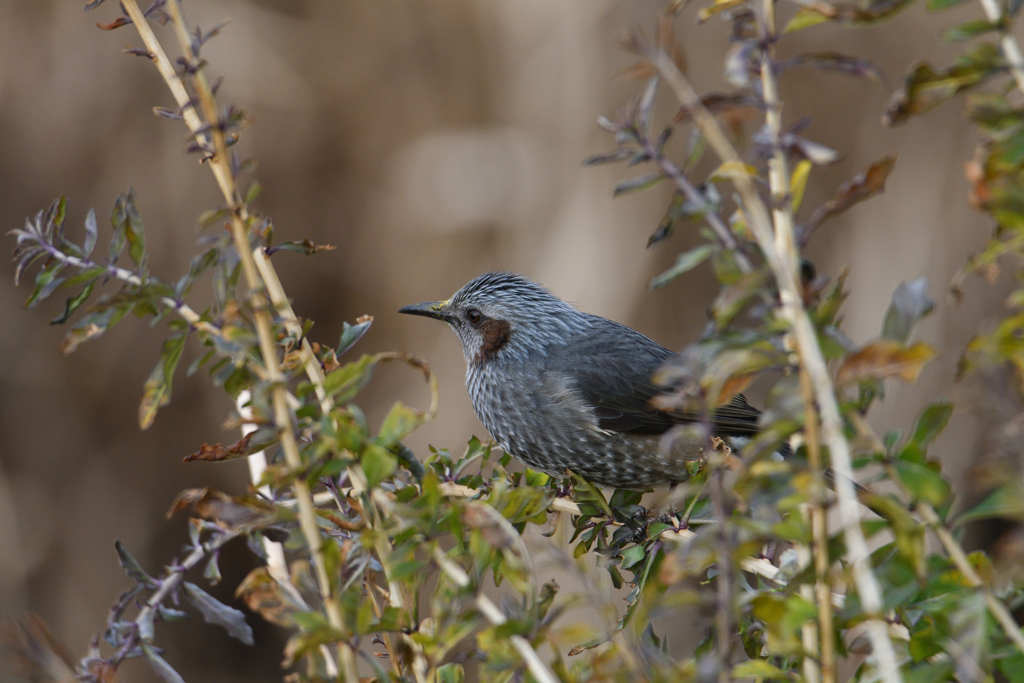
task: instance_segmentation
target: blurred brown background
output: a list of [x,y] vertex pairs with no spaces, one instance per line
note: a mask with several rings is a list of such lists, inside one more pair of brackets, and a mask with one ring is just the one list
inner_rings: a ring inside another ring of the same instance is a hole
[[[654,294],[645,284],[698,238],[684,232],[652,250],[643,249],[665,206],[669,189],[612,200],[610,191],[626,171],[618,166],[584,169],[580,160],[614,145],[594,119],[614,113],[639,86],[613,76],[632,62],[616,41],[628,27],[652,32],[659,0],[478,0],[343,2],[304,0],[209,0],[187,3],[188,19],[207,28],[230,17],[224,33],[203,50],[214,74],[226,76],[220,98],[236,102],[255,116],[240,148],[261,162],[257,175],[265,189],[256,206],[276,221],[278,239],[311,239],[338,245],[338,250],[309,258],[282,252],[274,259],[299,314],[317,320],[312,338],[334,345],[344,321],[369,313],[377,320],[357,352],[401,348],[425,357],[441,377],[440,413],[408,443],[421,454],[428,443],[459,450],[472,433],[484,436],[463,388],[464,363],[457,342],[443,326],[396,314],[402,304],[446,297],[471,277],[491,268],[524,272],[585,310],[628,323],[670,347],[681,347],[699,335],[714,283],[706,266]],[[0,270],[0,618],[36,611],[78,658],[128,580],[117,564],[112,542],[120,538],[153,571],[169,560],[184,538],[185,517],[165,521],[163,512],[180,488],[210,484],[237,492],[248,483],[245,463],[181,465],[180,458],[203,442],[233,439],[220,427],[232,404],[201,375],[176,378],[173,401],[147,433],[136,429],[136,408],[143,383],[158,355],[161,331],[133,318],[66,359],[58,351],[64,330],[47,325],[64,305],[59,295],[32,312],[20,309],[30,287],[14,288],[10,263]],[[84,15],[79,1],[1,0],[0,16],[0,228],[13,228],[62,193],[69,195],[72,229],[96,206],[102,231],[114,197],[132,184],[140,197],[154,273],[175,279],[193,254],[196,217],[220,200],[208,171],[184,154],[185,128],[149,113],[174,102],[149,62],[120,52],[141,42],[129,26],[107,34],[94,27],[116,17],[115,1]],[[952,472],[963,473],[979,438],[970,385],[952,385],[954,365],[965,341],[1000,310],[1000,290],[969,280],[966,304],[955,308],[944,297],[951,275],[987,238],[986,219],[968,209],[962,166],[975,145],[957,102],[895,131],[879,124],[890,90],[879,85],[800,69],[782,83],[788,123],[811,114],[807,136],[844,152],[844,161],[812,174],[805,207],[830,197],[837,185],[891,150],[901,155],[885,194],[823,228],[810,249],[821,273],[851,267],[845,331],[858,342],[877,334],[891,292],[900,281],[927,275],[939,307],[917,335],[945,350],[915,387],[892,386],[883,408],[871,417],[878,430],[905,427],[925,402],[946,395],[961,403],[938,448]],[[956,53],[936,40],[938,30],[974,10],[932,17],[916,5],[888,25],[855,31],[820,26],[783,40],[783,56],[806,50],[838,50],[874,59],[895,87],[916,58],[947,64]],[[257,625],[260,657],[254,658],[212,626],[162,626],[159,640],[188,680],[279,680],[279,632]],[[721,89],[727,26],[717,21],[699,29],[691,7],[676,24],[690,75],[699,90]],[[396,397],[423,405],[427,393],[413,373],[391,366],[382,370],[360,403],[377,419]],[[224,561],[228,589],[253,565],[242,548]],[[660,113],[674,110],[663,92]],[[130,675],[148,678],[141,665]],[[169,28],[157,33],[172,44]]]

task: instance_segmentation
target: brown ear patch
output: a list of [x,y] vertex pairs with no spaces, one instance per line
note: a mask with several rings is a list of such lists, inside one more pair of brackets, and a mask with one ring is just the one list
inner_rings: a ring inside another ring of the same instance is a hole
[[492,358],[501,350],[510,339],[511,333],[511,326],[508,321],[488,319],[480,327],[483,337],[483,342],[474,362],[479,363]]

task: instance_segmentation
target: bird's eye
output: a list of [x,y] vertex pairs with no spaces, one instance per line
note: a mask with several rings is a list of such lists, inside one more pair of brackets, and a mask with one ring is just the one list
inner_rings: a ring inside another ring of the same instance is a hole
[[466,318],[471,324],[476,325],[480,323],[484,318],[483,314],[479,311],[475,309],[469,309],[466,314]]

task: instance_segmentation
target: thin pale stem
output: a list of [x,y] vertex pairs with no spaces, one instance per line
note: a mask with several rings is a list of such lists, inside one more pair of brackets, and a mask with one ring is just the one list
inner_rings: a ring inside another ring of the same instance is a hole
[[733,638],[732,622],[733,600],[733,571],[731,533],[731,527],[726,521],[727,515],[725,503],[725,494],[721,469],[717,468],[710,476],[714,479],[711,489],[711,497],[719,520],[716,559],[717,574],[715,581],[717,590],[716,601],[716,611],[717,649],[719,663],[718,674],[719,683],[730,683],[732,676],[732,660]]
[[[645,153],[656,162],[665,174],[673,181],[689,202],[698,205],[706,204],[707,200],[683,172],[680,168],[664,155],[648,137],[641,135],[638,139]],[[723,246],[736,252],[737,263],[744,272],[749,272],[752,268],[750,261],[739,249],[737,241],[729,228],[718,214],[713,211],[709,211],[704,214],[705,220]]]
[[832,594],[829,578],[827,512],[824,496],[818,418],[813,387],[806,371],[802,370],[800,374],[800,384],[805,406],[805,436],[809,465],[814,477],[811,508],[812,546],[815,569],[815,583],[814,590],[818,612],[819,635],[818,639],[820,676],[822,683],[835,683],[835,664],[834,627],[832,608]]
[[[797,258],[795,253],[781,254],[776,245],[775,230],[792,231],[792,217],[784,218],[781,224],[773,226],[769,213],[750,178],[743,174],[737,174],[735,184],[750,220],[749,227],[760,247],[776,281],[782,305],[781,312],[790,327],[803,363],[810,378],[821,417],[822,443],[828,447],[833,467],[840,476],[836,489],[840,524],[847,546],[852,572],[864,611],[869,617],[866,627],[883,679],[888,683],[902,682],[894,647],[882,616],[881,589],[869,563],[867,545],[860,527],[861,514],[854,489],[849,445],[843,435],[841,416],[829,373],[813,326],[803,305],[795,266]],[[723,162],[740,162],[739,156],[718,124],[680,70],[665,52],[647,44],[640,44],[640,50],[659,72],[691,115]],[[779,239],[795,252],[795,243],[791,234]],[[762,68],[762,77],[774,81],[774,71]],[[783,188],[771,188],[774,197],[788,194]],[[774,26],[768,26],[769,35],[774,34]]]

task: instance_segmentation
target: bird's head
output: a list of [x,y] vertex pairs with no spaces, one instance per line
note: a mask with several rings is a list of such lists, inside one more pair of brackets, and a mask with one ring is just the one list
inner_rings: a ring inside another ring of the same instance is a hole
[[446,301],[426,302],[404,307],[398,312],[435,318],[447,322],[459,338],[467,361],[471,365],[484,363],[497,357],[528,353],[533,350],[542,350],[551,344],[566,340],[571,333],[585,324],[585,319],[576,309],[553,295],[541,286],[519,275],[503,272],[491,272],[479,276],[469,282]]

